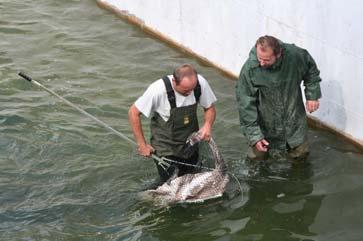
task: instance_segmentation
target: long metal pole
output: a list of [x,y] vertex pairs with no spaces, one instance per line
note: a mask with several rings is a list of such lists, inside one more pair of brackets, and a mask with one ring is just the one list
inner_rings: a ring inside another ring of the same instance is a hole
[[[23,73],[24,72],[19,72],[18,75],[32,83],[38,86],[52,95],[55,96],[61,100],[69,106],[77,110],[81,113],[85,115],[93,120],[99,124],[112,132],[123,139],[127,141],[135,146],[137,146],[136,142],[125,135],[118,131],[113,128],[89,113],[64,98],[53,91],[44,86],[37,81],[33,79],[29,76]],[[154,154],[152,154],[151,157],[156,160],[160,164],[166,166],[170,165],[169,164]]]
[[[52,95],[53,95],[60,99],[69,106],[77,110],[81,113],[85,115],[112,132],[123,139],[127,141],[135,146],[137,146],[136,142],[120,132],[116,130],[102,121],[92,115],[64,98],[53,91],[47,88],[38,82],[22,72],[19,72],[18,75],[32,83],[38,86]],[[171,164],[167,162],[177,163],[183,165],[197,167],[206,169],[210,170],[214,170],[215,169],[204,167],[202,167],[190,164],[180,162],[165,158],[161,158],[154,154],[152,154],[151,157],[158,162],[158,166],[159,165],[166,170],[170,165]],[[241,191],[243,194],[243,190],[240,183],[238,179],[233,173],[229,172],[228,173],[230,174],[234,177],[238,184]]]

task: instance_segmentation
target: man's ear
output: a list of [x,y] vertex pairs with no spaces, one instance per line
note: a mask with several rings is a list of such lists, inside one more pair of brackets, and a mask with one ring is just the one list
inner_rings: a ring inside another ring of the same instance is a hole
[[175,86],[179,84],[178,83],[175,79],[176,78],[172,77],[172,81]]

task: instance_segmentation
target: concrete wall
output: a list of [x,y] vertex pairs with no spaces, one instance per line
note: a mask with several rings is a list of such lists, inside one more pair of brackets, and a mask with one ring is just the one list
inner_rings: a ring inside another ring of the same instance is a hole
[[306,0],[302,1],[288,0],[156,0],[97,0],[102,5],[112,6],[114,10],[126,11],[124,15],[133,14],[146,26],[153,30],[212,62],[217,66],[237,76],[243,63],[246,59],[249,51],[259,36],[267,34],[275,36],[285,42],[294,43],[299,46],[308,49],[316,61],[321,71],[323,96],[320,110],[312,115],[317,119],[363,145],[363,33],[360,20],[363,9],[363,2],[358,0]]

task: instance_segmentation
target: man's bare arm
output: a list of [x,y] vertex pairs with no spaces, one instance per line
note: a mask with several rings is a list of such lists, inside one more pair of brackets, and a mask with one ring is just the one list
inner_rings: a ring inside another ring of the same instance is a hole
[[202,127],[199,131],[200,134],[202,139],[207,141],[209,140],[211,136],[211,132],[212,128],[216,115],[216,110],[213,104],[208,108],[205,108],[204,111],[204,123]]
[[129,110],[128,115],[130,124],[132,128],[132,130],[138,146],[138,150],[140,155],[149,157],[154,151],[154,150],[151,145],[147,144],[146,140],[145,139],[144,134],[141,123],[141,112],[137,109],[135,105],[132,105]]

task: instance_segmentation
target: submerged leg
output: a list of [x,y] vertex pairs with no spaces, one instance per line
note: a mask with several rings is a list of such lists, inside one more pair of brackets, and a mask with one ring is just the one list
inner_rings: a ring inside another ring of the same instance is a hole
[[302,161],[302,162],[306,160],[309,154],[309,144],[307,138],[303,143],[296,147],[288,149],[288,156],[293,159],[297,161]]
[[[172,178],[175,172],[177,176],[181,176],[188,173],[193,173],[197,171],[197,168],[189,166],[183,165],[184,164],[171,163],[170,167],[165,170],[161,167],[155,161],[157,168],[162,184]],[[193,164],[193,165],[197,164],[198,160],[198,152],[194,153],[191,158],[185,159],[174,156],[166,156],[165,158],[173,160],[178,162],[181,163]]]
[[[175,172],[175,171],[177,168],[175,164],[173,163],[171,163],[171,164],[166,170],[161,167],[156,161],[154,161],[156,165],[160,179],[160,184],[162,184],[171,178],[171,177]],[[169,156],[168,159],[170,159]]]

